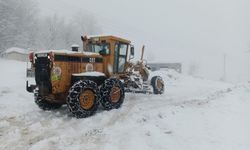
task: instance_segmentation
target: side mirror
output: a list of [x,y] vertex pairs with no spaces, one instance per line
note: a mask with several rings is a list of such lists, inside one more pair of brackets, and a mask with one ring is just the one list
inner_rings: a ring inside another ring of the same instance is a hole
[[134,57],[134,46],[131,46],[130,51],[130,59],[133,59]]

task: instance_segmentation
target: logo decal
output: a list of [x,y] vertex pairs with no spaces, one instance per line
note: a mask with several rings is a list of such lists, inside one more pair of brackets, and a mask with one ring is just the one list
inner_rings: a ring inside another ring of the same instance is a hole
[[61,78],[61,74],[62,72],[60,67],[53,67],[52,72],[51,80],[54,81],[62,79]]

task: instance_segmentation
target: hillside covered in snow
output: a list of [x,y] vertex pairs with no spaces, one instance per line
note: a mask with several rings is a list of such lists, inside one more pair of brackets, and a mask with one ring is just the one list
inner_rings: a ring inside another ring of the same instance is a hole
[[25,91],[25,83],[26,79],[25,75],[26,63],[19,62],[0,59],[0,71],[1,69],[0,81],[0,149],[20,149],[41,150],[48,149],[53,150],[57,149],[88,150],[128,150],[132,149],[139,150],[220,150],[248,150],[250,147],[250,83],[236,85],[182,75],[172,72],[157,72],[165,78],[166,87],[165,95],[126,94],[125,102],[120,109],[109,111],[99,110],[94,116],[84,119],[77,119],[71,116],[66,106],[54,111],[43,111],[38,108],[34,102],[33,95]]

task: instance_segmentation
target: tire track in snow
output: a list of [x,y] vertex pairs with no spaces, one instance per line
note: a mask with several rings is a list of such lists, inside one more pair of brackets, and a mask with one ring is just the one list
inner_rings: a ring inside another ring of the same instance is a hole
[[[133,99],[128,101],[129,105],[133,105],[134,106],[130,108],[132,109],[127,110],[125,114],[127,114],[132,111],[133,108],[139,108],[139,110],[132,113],[138,113],[141,111],[154,109],[161,108],[169,106],[181,106],[179,107],[188,106],[194,106],[192,105],[199,106],[204,105],[209,103],[210,101],[215,100],[219,98],[224,96],[225,94],[229,93],[238,88],[240,88],[237,86],[232,86],[234,87],[224,88],[226,89],[219,90],[212,92],[207,95],[202,96],[195,98],[189,98],[181,100],[177,98],[167,97],[167,94],[163,95],[151,95],[141,96],[140,100],[135,100]],[[143,105],[140,104],[144,103],[143,104]],[[153,102],[152,100],[153,98]]]
[[113,113],[110,117],[110,119],[105,125],[105,126],[109,126],[113,125],[117,122],[119,122],[125,120],[128,116],[128,114],[132,111],[135,106],[135,101],[131,100],[131,101],[125,103],[125,105],[123,104],[121,108],[116,110],[113,110],[112,114]]

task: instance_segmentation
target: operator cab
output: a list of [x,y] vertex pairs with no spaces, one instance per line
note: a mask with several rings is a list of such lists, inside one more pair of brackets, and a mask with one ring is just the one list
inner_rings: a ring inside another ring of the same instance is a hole
[[98,53],[103,56],[104,62],[104,66],[105,74],[111,75],[114,74],[121,74],[125,72],[125,67],[127,62],[132,58],[134,54],[134,50],[132,45],[129,43],[132,43],[128,40],[113,36],[84,36],[86,37],[82,37],[83,45],[83,51],[90,52]]

